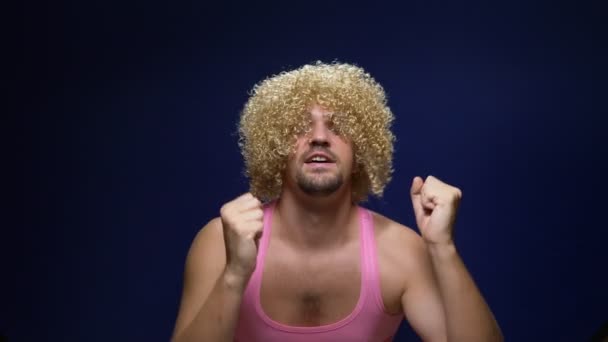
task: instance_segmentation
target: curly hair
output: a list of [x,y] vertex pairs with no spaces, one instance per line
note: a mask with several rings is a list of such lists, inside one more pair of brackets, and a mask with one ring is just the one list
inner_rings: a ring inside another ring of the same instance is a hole
[[366,200],[369,194],[381,197],[383,192],[391,177],[394,136],[390,129],[394,117],[388,105],[384,90],[371,76],[358,66],[336,62],[329,64],[318,62],[287,72],[283,72],[266,79],[255,85],[241,113],[239,125],[239,146],[245,162],[245,175],[249,178],[251,194],[264,200],[272,200],[279,197],[283,182],[283,175],[289,156],[294,150],[297,137],[310,129],[310,106],[315,104],[332,111],[331,120],[338,134],[349,139],[352,143],[354,154],[354,172],[352,178],[352,199],[355,203]]

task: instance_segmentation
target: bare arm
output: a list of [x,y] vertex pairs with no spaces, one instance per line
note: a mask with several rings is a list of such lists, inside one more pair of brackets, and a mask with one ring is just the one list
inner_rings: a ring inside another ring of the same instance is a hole
[[181,303],[172,339],[173,342],[192,341],[233,341],[242,297],[246,281],[226,271],[226,259],[221,220],[217,218],[208,223],[197,235],[193,242],[187,258],[184,279],[184,285]]
[[490,310],[453,246],[445,249],[426,245],[422,239],[417,238],[408,245],[410,253],[407,258],[412,261],[407,264],[408,283],[402,298],[402,304],[405,316],[412,327],[424,341],[502,341],[503,337],[497,324]]
[[493,315],[452,243],[447,245],[429,245],[429,253],[437,279],[446,314],[448,335],[450,341],[503,341],[503,337],[499,327]]
[[430,259],[444,308],[448,341],[484,342],[502,341],[503,337],[495,319],[456,250],[453,237],[455,219],[462,195],[461,190],[438,179],[430,175],[423,181],[421,177],[414,177],[410,191],[417,224]]
[[430,258],[425,245],[421,238],[416,234],[408,239],[407,248],[407,254],[403,259],[408,261],[404,266],[407,277],[407,282],[405,286],[405,290],[401,300],[404,313],[410,325],[416,332],[423,341],[436,342],[443,342],[447,341],[447,331],[444,307]]
[[172,340],[176,342],[189,341],[233,341],[241,303],[246,285],[255,268],[257,253],[257,245],[263,229],[263,212],[261,202],[249,192],[223,205],[220,211],[221,218],[216,218],[200,231],[193,243],[187,258],[182,300]]

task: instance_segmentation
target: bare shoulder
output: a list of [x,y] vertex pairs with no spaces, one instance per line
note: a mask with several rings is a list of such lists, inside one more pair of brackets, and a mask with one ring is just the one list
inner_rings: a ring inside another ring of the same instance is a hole
[[419,267],[421,263],[425,263],[427,255],[426,250],[426,245],[420,235],[414,229],[393,220],[376,212],[371,211],[374,221],[375,233],[378,249],[378,254],[386,260],[389,267],[395,267],[402,271],[415,270]]
[[373,217],[375,229],[375,235],[379,244],[383,244],[383,247],[391,248],[396,248],[398,252],[405,252],[408,250],[420,248],[424,248],[424,243],[421,237],[414,229],[393,220],[385,216],[370,210]]
[[213,255],[214,258],[214,264],[223,264],[217,258],[224,257],[224,264],[225,260],[223,237],[223,229],[220,217],[216,217],[211,220],[203,227],[199,231],[194,238],[188,253],[187,263],[196,263],[208,261],[201,259],[206,259]]
[[184,273],[183,288],[180,307],[174,330],[174,335],[178,334],[191,322],[213,288],[214,284],[221,274],[225,264],[225,253],[224,249],[222,224],[220,218],[214,218],[198,231],[191,244],[187,257]]
[[215,218],[211,219],[207,224],[200,229],[194,239],[193,244],[195,244],[199,242],[203,242],[209,239],[216,239],[220,237],[223,238],[221,218],[216,216]]

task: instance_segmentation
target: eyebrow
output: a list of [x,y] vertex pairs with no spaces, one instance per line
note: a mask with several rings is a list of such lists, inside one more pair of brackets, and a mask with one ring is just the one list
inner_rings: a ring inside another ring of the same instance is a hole
[[323,118],[327,118],[331,120],[332,119],[334,114],[336,113],[333,112],[328,112],[330,113],[325,113],[323,114]]

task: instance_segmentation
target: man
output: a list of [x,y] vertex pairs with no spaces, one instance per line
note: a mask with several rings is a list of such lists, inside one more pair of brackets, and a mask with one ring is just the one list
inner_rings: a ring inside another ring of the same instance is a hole
[[383,89],[362,69],[352,65],[316,63],[269,78],[256,86],[242,113],[239,127],[241,147],[250,181],[250,192],[222,206],[219,217],[210,221],[195,238],[186,261],[183,295],[172,341],[391,341],[404,316],[423,341],[502,341],[502,334],[492,314],[457,253],[452,234],[461,191],[432,176],[413,178],[410,195],[420,235],[413,230],[358,205],[370,194],[380,196],[392,174],[393,135],[390,130],[393,115],[387,105]]

